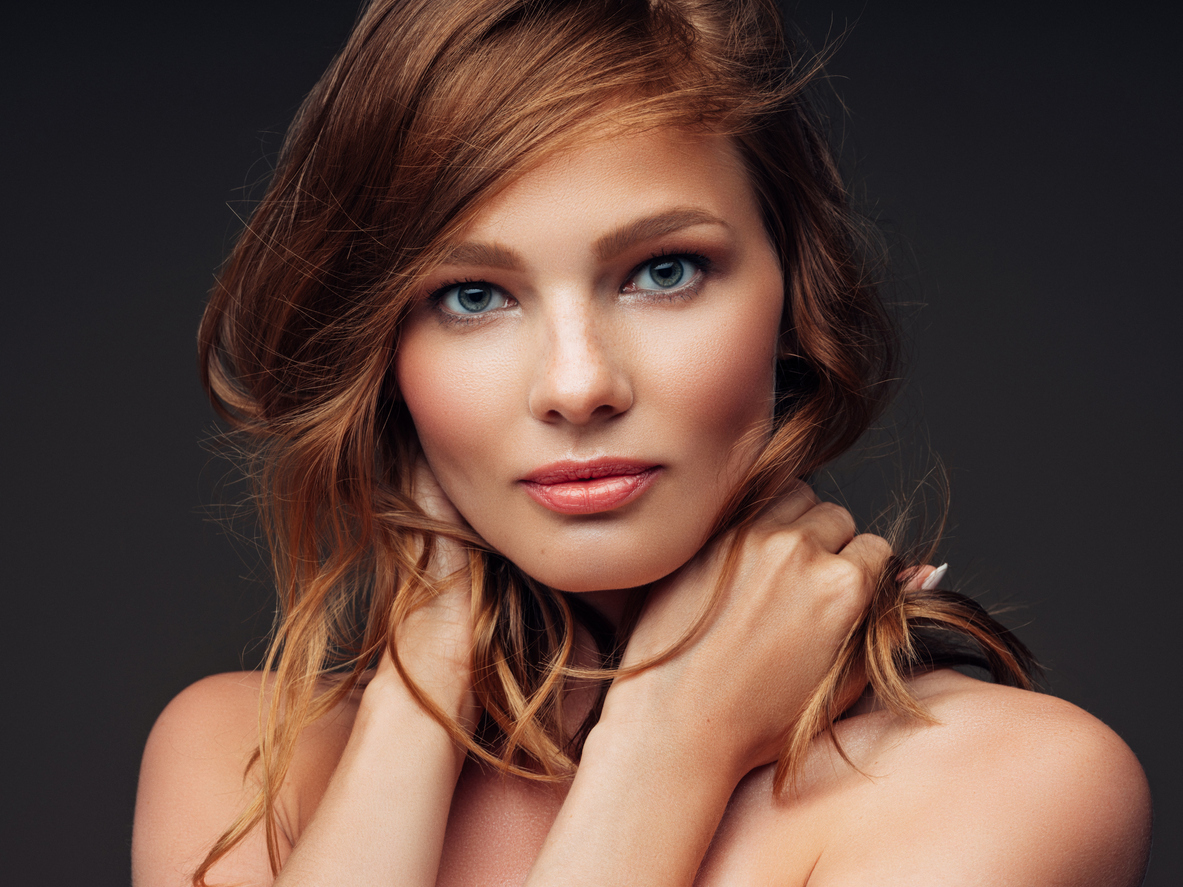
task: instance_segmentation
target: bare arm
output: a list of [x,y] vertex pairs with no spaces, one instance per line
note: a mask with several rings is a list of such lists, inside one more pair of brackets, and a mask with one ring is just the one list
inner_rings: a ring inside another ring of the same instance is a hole
[[[357,705],[355,716],[335,728],[332,716],[305,728],[299,747],[311,773],[331,769],[332,776],[294,847],[285,836],[300,829],[281,830],[279,885],[434,886],[450,804],[464,756],[444,729],[421,708],[386,655]],[[252,779],[243,780],[244,767],[257,741],[258,676],[221,676],[201,682],[180,695],[161,716],[146,747],[138,795],[133,844],[133,880],[136,887],[177,887],[186,884],[214,842],[256,791]],[[410,616],[399,631],[399,655],[412,678],[446,712],[470,727],[476,718],[469,667],[472,628],[468,590],[463,576],[456,574],[464,555],[441,545],[436,575],[456,575],[445,591]],[[263,830],[258,827],[215,865],[208,878],[211,884],[265,885],[273,883]],[[437,518],[447,506],[428,472],[420,474],[420,500]],[[280,818],[299,819],[302,799],[292,784],[306,782],[289,773]]]
[[[669,661],[613,684],[600,722],[590,736],[573,786],[527,884],[670,885],[691,884],[735,786],[747,772],[776,758],[786,728],[828,668],[839,645],[864,610],[877,569],[887,554],[887,544],[875,537],[856,536],[849,514],[833,505],[818,505],[810,492],[802,488],[744,541],[737,568],[707,626],[688,648]],[[719,577],[722,551],[707,552],[654,591],[626,652],[625,663],[645,661],[681,636]]]
[[[463,758],[442,728],[424,712],[406,690],[375,678],[364,693],[340,760],[312,818],[294,849],[286,840],[287,828],[280,829],[282,871],[275,884],[434,884],[451,797]],[[253,779],[243,780],[243,772],[255,740],[258,675],[220,675],[189,688],[162,714],[149,740],[142,765],[133,842],[133,883],[138,887],[180,887],[191,883],[192,874],[216,839],[250,800],[255,788]],[[210,884],[264,885],[273,883],[262,828],[258,828],[213,867]],[[314,746],[341,747],[333,723],[312,725],[301,739],[306,757],[333,758]],[[285,787],[282,816],[298,816],[299,800]]]
[[[465,755],[440,724],[421,707],[395,669],[388,650],[363,695],[347,745],[314,816],[274,882],[276,886],[355,887],[430,887],[436,883],[450,807]],[[471,688],[470,662],[473,629],[465,554],[441,538],[433,568],[435,575],[453,577],[429,603],[412,613],[399,628],[399,657],[412,680],[450,717],[472,730],[479,714]],[[416,497],[427,512],[438,519],[458,524],[462,522],[424,462],[419,463],[416,479]]]
[[[927,726],[874,710],[839,724],[839,733],[862,773],[843,762],[827,741],[804,783],[805,817],[824,812],[826,841],[807,876],[811,887],[865,884],[934,887],[1009,884],[1037,887],[1138,887],[1145,875],[1150,843],[1150,798],[1143,770],[1126,745],[1104,724],[1069,703],[1045,695],[983,683],[948,670],[920,678],[918,690],[938,722]],[[588,851],[583,863],[598,874],[586,883],[689,884],[729,796],[726,765],[705,750],[727,726],[704,729],[701,743],[684,745],[659,732],[647,746],[644,720],[611,733],[602,749],[591,745],[571,796],[571,817],[556,823],[549,849],[553,866],[538,883],[585,883],[560,874],[578,870],[576,853]],[[741,846],[746,859],[765,857],[752,881],[723,880],[719,883],[777,883],[778,857],[798,851],[794,815],[788,827]],[[592,779],[582,797],[575,793],[584,774]]]
[[[725,598],[718,618],[688,651],[668,663],[613,685],[600,723],[589,739],[579,773],[528,882],[533,887],[550,884],[691,884],[740,777],[775,755],[767,729],[785,718],[815,685],[845,629],[861,611],[858,573],[836,563],[835,548],[871,574],[887,547],[868,536],[845,543],[822,527],[842,522],[841,515],[818,509],[813,530],[775,528],[742,555],[741,568],[754,565],[736,599]],[[866,883],[916,886],[1013,884],[1073,887],[1138,887],[1149,854],[1150,802],[1144,774],[1131,752],[1109,728],[1068,703],[1039,694],[985,684],[948,671],[926,682],[944,688],[930,700],[938,723],[926,726],[880,711],[856,720],[876,740],[864,745],[857,771],[830,750],[832,780],[847,783],[826,845],[808,878],[817,887]],[[658,594],[655,611],[644,616],[628,655],[660,650],[663,598]],[[793,834],[785,832],[785,844],[760,847],[770,860],[790,849]],[[761,599],[763,589],[793,588],[793,595]],[[683,582],[672,581],[681,602],[692,593]],[[921,584],[931,568],[923,568],[911,581]]]
[[450,804],[464,756],[440,725],[429,716],[398,681],[376,685],[372,682],[364,694],[348,744],[317,811],[274,882],[277,887],[295,885],[358,887],[370,885],[435,885]]

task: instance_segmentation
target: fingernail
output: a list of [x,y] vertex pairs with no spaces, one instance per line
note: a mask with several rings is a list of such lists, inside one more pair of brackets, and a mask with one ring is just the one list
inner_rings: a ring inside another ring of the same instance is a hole
[[935,569],[924,581],[920,586],[922,590],[932,590],[937,588],[948,572],[948,564],[944,563]]

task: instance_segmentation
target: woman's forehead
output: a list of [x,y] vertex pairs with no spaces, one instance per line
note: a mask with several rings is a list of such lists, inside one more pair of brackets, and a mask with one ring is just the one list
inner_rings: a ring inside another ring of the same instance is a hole
[[[728,223],[729,218],[756,208],[749,175],[733,139],[683,127],[665,126],[638,132],[602,129],[598,137],[562,145],[520,173],[508,178],[482,197],[446,244],[451,250],[466,242],[488,238],[503,239],[522,223],[566,217],[577,210],[589,218],[613,218],[612,230],[619,228],[620,217],[642,219],[661,216],[666,218],[648,225],[683,227],[697,223]],[[622,231],[613,236],[598,236],[597,252],[609,253],[628,232]]]

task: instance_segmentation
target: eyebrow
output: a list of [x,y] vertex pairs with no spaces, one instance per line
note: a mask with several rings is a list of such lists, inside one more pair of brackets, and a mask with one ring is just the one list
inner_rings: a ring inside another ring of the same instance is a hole
[[525,264],[521,257],[514,249],[496,243],[466,242],[457,245],[449,250],[443,258],[442,265],[467,265],[482,266],[519,272]]
[[600,261],[607,261],[626,251],[636,244],[699,225],[716,225],[731,230],[731,225],[713,214],[697,208],[677,208],[635,220],[624,225],[599,238],[594,245],[594,250]]
[[[732,226],[721,218],[698,208],[676,208],[631,221],[598,238],[592,247],[599,261],[611,260],[638,243],[699,225],[715,225],[731,230]],[[510,247],[494,242],[463,242],[448,250],[441,263],[447,265],[472,265],[520,272],[526,265],[520,254]]]

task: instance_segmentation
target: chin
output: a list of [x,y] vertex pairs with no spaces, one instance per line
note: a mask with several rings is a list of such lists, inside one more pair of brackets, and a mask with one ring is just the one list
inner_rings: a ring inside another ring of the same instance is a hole
[[525,570],[533,579],[553,589],[566,593],[585,593],[633,589],[647,584],[661,578],[663,574],[648,576],[639,576],[633,573],[612,572],[596,573],[578,573],[562,570],[551,572],[537,573]]
[[687,551],[681,556],[652,548],[630,554],[618,551],[613,557],[605,557],[603,547],[593,546],[589,552],[565,551],[554,556],[544,555],[519,559],[506,555],[520,569],[535,580],[558,591],[573,593],[596,592],[633,589],[658,581],[676,570],[692,557],[697,548]]

